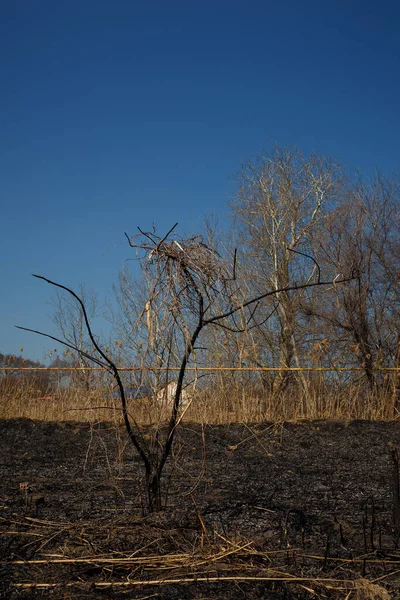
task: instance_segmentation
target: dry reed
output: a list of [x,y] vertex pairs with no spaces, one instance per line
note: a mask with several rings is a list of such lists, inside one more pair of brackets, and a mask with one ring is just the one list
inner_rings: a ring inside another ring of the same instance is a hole
[[[325,557],[309,555],[294,548],[290,549],[302,563],[293,561],[290,569],[287,560],[287,550],[280,549],[265,551],[257,549],[251,540],[231,540],[215,531],[208,534],[206,545],[202,539],[188,551],[154,554],[145,546],[133,554],[115,553],[105,554],[96,552],[94,543],[90,545],[93,551],[90,555],[76,555],[80,548],[75,542],[81,538],[83,530],[88,539],[93,536],[93,541],[100,531],[109,525],[90,523],[58,523],[29,518],[11,521],[12,529],[6,535],[26,535],[26,528],[32,529],[35,535],[51,540],[58,533],[68,532],[68,546],[63,546],[67,553],[40,553],[38,558],[1,560],[0,567],[10,573],[18,573],[18,579],[11,578],[10,590],[49,590],[59,588],[87,588],[93,591],[110,588],[121,589],[157,587],[172,585],[244,583],[266,582],[287,586],[295,593],[300,588],[308,591],[312,597],[326,597],[327,592],[331,598],[366,600],[389,600],[390,594],[381,584],[381,579],[389,579],[398,573],[400,558],[397,554],[384,567],[384,576],[369,580],[359,575],[360,565],[365,562],[365,556],[339,561],[345,564],[347,571],[333,570],[331,574],[324,573],[318,565]],[[86,565],[94,567],[96,577],[70,577],[74,572],[81,573],[80,569]],[[370,557],[367,562],[374,563],[382,570],[382,557]]]
[[[350,385],[341,389],[321,388],[306,395],[297,389],[288,390],[279,394],[258,389],[253,386],[243,386],[238,382],[235,386],[215,385],[212,390],[198,392],[184,415],[185,421],[213,424],[225,424],[241,422],[250,423],[307,419],[374,420],[393,420],[399,418],[400,414],[390,393],[386,390],[367,391],[363,386]],[[46,421],[81,421],[96,422],[105,421],[122,422],[119,400],[105,390],[90,391],[79,389],[68,388],[38,396],[29,386],[25,386],[22,382],[20,387],[12,389],[11,393],[0,389],[0,419],[25,418]],[[168,416],[151,398],[129,398],[128,407],[137,422],[143,425],[155,424],[166,420]]]

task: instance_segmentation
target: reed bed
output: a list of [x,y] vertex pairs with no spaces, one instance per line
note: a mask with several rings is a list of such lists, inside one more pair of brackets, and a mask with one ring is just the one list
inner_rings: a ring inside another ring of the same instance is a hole
[[[397,420],[400,416],[398,401],[391,390],[386,387],[370,390],[360,383],[353,383],[335,386],[326,384],[311,385],[305,390],[297,386],[278,393],[260,388],[244,381],[232,381],[227,378],[197,391],[183,416],[186,421],[212,424],[253,423],[307,419],[374,420]],[[70,386],[40,393],[22,381],[9,388],[0,387],[0,419],[26,418],[45,421],[79,421],[98,422],[103,421],[122,422],[119,400],[111,386],[107,388],[88,390]],[[136,422],[142,425],[153,425],[168,420],[168,412],[157,404],[153,398],[128,398],[128,408]]]

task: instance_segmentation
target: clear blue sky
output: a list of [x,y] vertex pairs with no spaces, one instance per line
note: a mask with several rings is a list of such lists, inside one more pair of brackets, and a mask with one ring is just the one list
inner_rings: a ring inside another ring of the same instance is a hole
[[339,158],[351,168],[393,170],[399,167],[400,121],[400,4],[396,1],[320,1],[182,1],[86,0],[74,1],[12,0],[0,3],[1,92],[0,97],[1,144],[0,219],[1,282],[0,307],[0,352],[17,354],[22,346],[27,357],[41,359],[48,345],[44,339],[14,329],[14,324],[52,331],[49,302],[55,293],[49,286],[29,276],[36,272],[77,289],[80,281],[97,290],[101,299],[109,293],[124,258],[130,255],[122,232],[134,233],[137,225],[148,229],[154,221],[161,233],[178,220],[186,232],[198,230],[203,215],[215,212],[224,223],[233,177],[241,162],[275,143],[295,145],[307,152],[316,151]]

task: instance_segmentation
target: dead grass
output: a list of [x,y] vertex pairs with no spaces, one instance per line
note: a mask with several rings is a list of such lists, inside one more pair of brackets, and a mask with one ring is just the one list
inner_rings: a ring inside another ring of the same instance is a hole
[[[40,546],[33,559],[11,559],[0,561],[0,568],[18,574],[18,580],[13,575],[10,590],[25,591],[48,590],[64,588],[94,592],[110,588],[132,590],[138,586],[141,590],[163,588],[173,585],[246,583],[254,585],[260,583],[277,584],[295,594],[307,591],[307,597],[325,598],[328,596],[342,600],[387,600],[391,597],[388,591],[376,581],[357,576],[359,561],[346,560],[346,572],[325,573],[315,568],[315,559],[324,558],[305,555],[297,549],[292,551],[301,562],[302,568],[298,570],[296,561],[288,562],[286,550],[259,551],[253,540],[241,539],[230,539],[216,531],[206,531],[203,523],[203,533],[194,545],[176,552],[155,553],[151,545],[147,544],[133,553],[99,551],[97,544],[102,531],[110,529],[106,523],[62,523],[62,530],[56,522],[22,517],[11,521],[12,530],[7,535],[21,536],[32,535]],[[59,535],[65,536],[67,532],[68,536],[66,543],[56,553],[47,547],[50,541]],[[145,526],[135,521],[135,528],[144,527],[143,537],[149,534],[149,525]],[[82,555],[82,542],[83,538],[92,552]],[[83,567],[89,575],[70,578],[72,574],[82,572]],[[122,527],[114,523],[112,527],[114,534]],[[386,579],[392,574],[389,570],[382,578]],[[399,562],[395,561],[391,568],[396,568]],[[370,561],[380,565],[380,559]],[[122,578],[117,576],[126,573],[130,574]],[[20,581],[22,572],[24,579],[29,581]],[[90,567],[94,569],[90,578]]]
[[[285,421],[306,419],[375,420],[394,420],[399,418],[400,414],[390,391],[382,390],[369,391],[360,385],[349,385],[333,389],[327,385],[309,389],[305,393],[298,388],[275,394],[242,382],[236,382],[233,386],[222,382],[197,393],[182,417],[187,421],[212,424],[253,423],[269,421]],[[67,388],[41,395],[22,381],[20,386],[8,390],[3,388],[0,392],[0,419],[23,418],[45,421],[79,421],[98,422],[103,421],[122,422],[122,415],[118,398],[107,389],[95,391]],[[129,398],[128,403],[129,412],[136,422],[142,425],[153,425],[164,422],[168,419],[168,413],[149,398]]]
[[388,591],[383,587],[364,578],[360,578],[354,582],[354,600],[390,600],[390,595]]

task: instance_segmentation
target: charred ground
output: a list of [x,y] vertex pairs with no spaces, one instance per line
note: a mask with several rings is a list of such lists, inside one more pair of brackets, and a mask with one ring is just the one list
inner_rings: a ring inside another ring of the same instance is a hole
[[[140,461],[129,446],[124,447],[125,435],[111,424],[44,423],[25,420],[5,420],[0,422],[1,485],[0,590],[1,597],[110,598],[354,598],[400,598],[400,556],[398,535],[393,526],[393,471],[392,449],[400,446],[400,423],[354,421],[349,423],[322,421],[252,425],[206,426],[182,423],[166,474],[166,510],[158,514],[143,514]],[[45,504],[26,507],[18,488],[21,482],[29,482],[36,493],[44,496]],[[51,584],[47,587],[21,587],[20,584]]]

